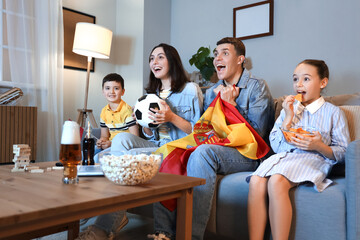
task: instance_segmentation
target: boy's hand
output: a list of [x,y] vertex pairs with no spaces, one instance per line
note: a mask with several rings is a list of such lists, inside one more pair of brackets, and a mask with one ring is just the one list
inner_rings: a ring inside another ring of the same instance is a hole
[[96,142],[96,146],[101,149],[105,149],[111,146],[111,141],[106,139],[100,139]]

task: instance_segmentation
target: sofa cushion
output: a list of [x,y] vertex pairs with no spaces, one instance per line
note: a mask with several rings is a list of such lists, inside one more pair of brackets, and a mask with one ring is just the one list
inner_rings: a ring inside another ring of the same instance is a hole
[[[346,239],[346,208],[345,185],[345,178],[335,178],[330,186],[320,193],[315,191],[312,184],[303,184],[298,187],[291,190],[290,193],[293,209],[293,220],[289,239],[295,239],[317,240],[322,239],[333,240]],[[300,231],[296,229],[302,229]]]
[[356,105],[349,106],[351,105],[346,105],[344,106],[340,106],[340,107],[345,114],[346,117],[348,121],[350,136],[351,141],[357,140],[360,139],[360,106],[354,106]]

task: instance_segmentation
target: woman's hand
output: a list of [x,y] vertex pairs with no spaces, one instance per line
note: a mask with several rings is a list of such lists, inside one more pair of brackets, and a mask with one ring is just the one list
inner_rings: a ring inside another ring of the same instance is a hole
[[287,130],[290,128],[292,120],[294,116],[294,109],[293,104],[295,100],[295,96],[291,95],[288,95],[284,100],[282,104],[282,106],[285,112],[285,117],[282,124],[282,128],[286,129]]
[[168,122],[171,122],[175,114],[172,111],[167,103],[163,100],[162,101],[161,99],[160,104],[162,104],[162,109],[155,109],[151,108],[149,114],[150,115],[149,118],[154,121],[152,122],[155,124],[160,124]]

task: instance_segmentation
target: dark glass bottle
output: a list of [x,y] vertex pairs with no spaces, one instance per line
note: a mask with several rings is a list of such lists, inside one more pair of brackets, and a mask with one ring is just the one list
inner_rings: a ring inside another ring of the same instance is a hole
[[95,143],[95,139],[91,137],[91,129],[89,121],[85,137],[84,138],[82,143],[83,147],[83,156],[82,165],[94,165],[94,159]]

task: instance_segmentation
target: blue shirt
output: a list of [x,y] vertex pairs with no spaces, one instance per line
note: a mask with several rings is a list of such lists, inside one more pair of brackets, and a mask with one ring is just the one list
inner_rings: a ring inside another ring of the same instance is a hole
[[[257,78],[252,75],[248,70],[244,69],[239,81],[236,86],[240,88],[240,93],[236,100],[237,105],[236,107],[239,112],[264,140],[268,142],[268,137],[274,123],[275,114],[274,109],[274,103],[269,89],[265,81]],[[213,91],[219,84],[224,84],[224,80],[219,80],[216,84],[206,91],[204,103],[204,109],[205,111],[214,99],[215,99],[216,95]]]
[[[201,116],[203,109],[203,96],[200,87],[196,83],[192,82],[187,82],[182,91],[177,93],[171,92],[169,96],[165,100],[169,106],[172,112],[191,123],[193,129],[195,124]],[[168,129],[167,129],[171,139],[161,139],[159,142],[159,136],[158,129],[152,129],[154,135],[149,139],[155,142],[159,146],[160,146],[168,142],[176,140],[184,137],[188,135],[188,134],[184,132],[168,121],[166,124]],[[159,95],[159,91],[157,94]]]

